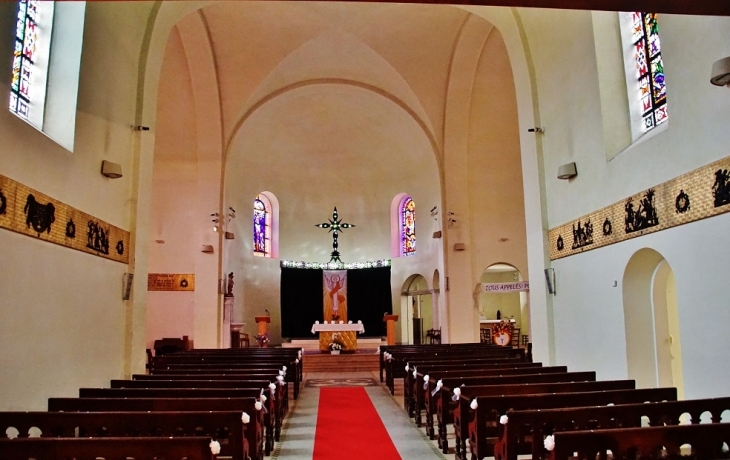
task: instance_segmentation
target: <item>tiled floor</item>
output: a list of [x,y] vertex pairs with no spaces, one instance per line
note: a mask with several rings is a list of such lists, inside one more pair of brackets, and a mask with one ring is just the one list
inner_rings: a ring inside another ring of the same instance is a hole
[[[337,373],[308,373],[304,375],[305,383],[302,388],[300,396],[296,401],[290,400],[291,407],[290,414],[284,422],[281,438],[272,454],[271,460],[308,460],[312,458],[319,400],[319,386],[305,384],[308,379],[314,380],[320,385],[331,379],[346,379],[353,384],[359,381],[371,383],[365,388],[391,437],[399,453],[404,460],[417,459],[445,459],[434,442],[428,440],[423,429],[418,429],[402,408],[402,391],[396,391],[396,396],[391,396],[388,390],[379,384],[379,376],[375,372]],[[355,453],[343,454],[343,459],[354,460],[371,460],[358,458]],[[372,380],[378,383],[373,387]]]

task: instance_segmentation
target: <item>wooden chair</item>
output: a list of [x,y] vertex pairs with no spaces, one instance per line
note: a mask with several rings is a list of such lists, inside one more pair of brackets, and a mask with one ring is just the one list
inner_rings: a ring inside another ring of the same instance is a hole
[[239,336],[239,348],[243,348],[245,343],[245,347],[250,347],[250,337],[248,333],[245,333],[241,332]]
[[529,341],[529,335],[525,334],[523,334],[521,340],[521,345],[526,347]]
[[514,347],[518,347],[520,346],[521,334],[521,329],[516,327],[512,327],[510,346]]
[[426,334],[427,339],[429,344],[441,344],[441,330],[440,328],[438,329],[429,329]]
[[492,332],[491,328],[483,328],[481,329],[480,330],[480,339],[481,343],[492,343]]

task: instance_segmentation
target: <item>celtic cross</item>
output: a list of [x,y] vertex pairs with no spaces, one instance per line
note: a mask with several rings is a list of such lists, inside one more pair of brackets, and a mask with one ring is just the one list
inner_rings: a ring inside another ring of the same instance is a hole
[[328,223],[323,223],[315,225],[317,227],[327,229],[332,232],[333,240],[333,251],[331,254],[331,258],[329,262],[337,262],[342,263],[338,249],[338,235],[341,230],[355,227],[355,224],[343,223],[338,214],[337,208],[335,206],[332,216]]

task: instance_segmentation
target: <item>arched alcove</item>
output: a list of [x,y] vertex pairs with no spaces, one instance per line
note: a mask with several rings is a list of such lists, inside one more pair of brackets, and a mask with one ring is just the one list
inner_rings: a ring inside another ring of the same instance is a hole
[[413,274],[404,283],[401,290],[400,315],[401,326],[398,330],[400,337],[396,333],[396,341],[400,343],[416,344],[420,343],[424,343],[427,330],[433,328],[434,320],[433,307],[434,303],[431,289],[429,289],[426,278],[419,274]]
[[481,273],[479,289],[475,293],[475,303],[479,311],[480,321],[480,327],[489,327],[490,323],[485,322],[497,320],[498,312],[500,319],[515,319],[514,327],[520,329],[520,335],[529,335],[529,312],[527,292],[522,291],[498,292],[494,291],[486,292],[482,287],[482,283],[510,283],[522,281],[523,277],[518,269],[509,263],[497,263],[489,266]]
[[626,339],[628,377],[636,380],[638,386],[647,388],[672,386],[677,387],[679,397],[683,398],[683,382],[681,344],[679,329],[678,308],[674,275],[670,265],[659,252],[647,247],[636,252],[627,263],[623,278],[623,304]]

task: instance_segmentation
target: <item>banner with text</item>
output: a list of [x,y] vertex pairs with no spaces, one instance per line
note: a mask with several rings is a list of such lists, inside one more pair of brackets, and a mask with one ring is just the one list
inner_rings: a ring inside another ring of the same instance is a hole
[[529,281],[523,281],[522,282],[502,283],[482,283],[483,291],[487,293],[507,293],[514,292],[529,291]]

